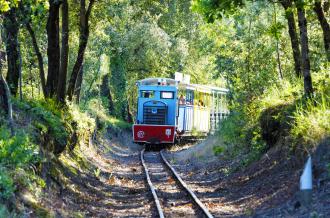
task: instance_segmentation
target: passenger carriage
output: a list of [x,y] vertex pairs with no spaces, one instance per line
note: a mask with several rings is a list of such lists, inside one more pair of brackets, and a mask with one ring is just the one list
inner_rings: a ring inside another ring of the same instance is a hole
[[182,137],[195,135],[196,133],[206,135],[213,132],[219,125],[221,120],[227,116],[228,112],[226,105],[226,100],[227,89],[195,84],[190,84],[177,81],[173,79],[161,78],[149,78],[137,82],[138,90],[137,112],[136,121],[133,127],[133,136],[134,142],[139,143],[162,144],[174,143],[177,138]]

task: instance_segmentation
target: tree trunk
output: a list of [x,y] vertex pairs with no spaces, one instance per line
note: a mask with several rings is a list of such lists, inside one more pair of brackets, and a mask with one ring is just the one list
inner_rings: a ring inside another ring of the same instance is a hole
[[53,97],[57,88],[59,72],[60,61],[60,57],[59,34],[59,11],[60,5],[59,1],[49,0],[49,14],[47,22],[47,26],[48,46],[47,50],[48,62],[48,73],[46,87],[47,91],[45,92],[49,95],[46,97]]
[[74,92],[74,96],[76,96],[76,101],[79,105],[80,99],[81,87],[83,79],[83,73],[84,69],[83,68],[83,64],[81,68],[80,69],[80,73],[79,71],[76,83],[76,86]]
[[63,0],[62,7],[61,5],[62,19],[62,40],[61,57],[61,61],[59,75],[59,80],[57,88],[57,100],[62,103],[66,102],[65,101],[66,88],[67,70],[68,65],[69,39],[69,17],[68,4],[67,0]]
[[42,91],[43,89],[44,96],[48,96],[46,90],[46,82],[44,68],[43,58],[38,45],[35,34],[32,28],[30,23],[28,21],[25,25],[27,30],[29,33],[32,40],[33,48],[38,60],[39,74],[40,79],[41,83]]
[[298,15],[298,20],[300,32],[301,53],[301,57],[302,69],[304,80],[304,88],[306,96],[310,97],[313,93],[312,78],[311,79],[310,67],[309,50],[308,39],[307,26],[307,22],[305,14],[304,4],[303,0],[299,0],[295,2],[297,3],[296,4]]
[[314,4],[314,5],[313,9],[317,15],[319,22],[322,28],[323,32],[324,45],[327,58],[328,61],[330,61],[330,27],[325,16],[320,0],[316,0]]
[[16,18],[16,9],[13,8],[6,13],[4,15],[4,27],[6,51],[7,55],[8,69],[7,78],[6,78],[12,95],[16,96],[18,89],[18,85],[20,74],[21,69],[20,58],[20,52],[18,39],[19,25]]
[[[279,75],[279,79],[282,80],[283,80],[282,66],[281,62],[280,55],[279,43],[280,37],[279,38],[276,34],[275,39],[276,37],[276,46],[277,60]],[[277,4],[273,3],[274,9],[274,17],[275,25],[277,25],[277,16],[276,5]]]
[[91,0],[86,11],[86,4],[85,0],[80,0],[80,31],[79,46],[77,58],[73,68],[69,83],[67,93],[69,101],[70,100],[72,100],[74,93],[75,88],[81,88],[76,86],[77,80],[78,75],[82,67],[83,61],[84,61],[84,57],[85,49],[86,49],[89,35],[89,25],[88,23],[92,8],[95,1],[96,0]]
[[129,102],[127,102],[127,122],[129,123],[133,123],[133,118],[132,114],[130,110]]
[[[2,62],[5,61],[5,53],[0,50],[0,111],[4,111],[6,113],[4,114],[9,114],[9,99],[7,94],[6,89],[7,84],[2,74]],[[1,34],[0,37],[0,49],[2,44],[1,39]]]
[[111,91],[109,85],[109,74],[106,74],[102,79],[102,83],[100,88],[101,96],[103,96],[107,98],[108,100],[108,110],[110,115],[114,115],[115,114],[114,110],[114,106]]
[[282,5],[285,10],[286,14],[286,18],[288,23],[288,29],[290,37],[291,42],[292,52],[293,55],[295,72],[297,77],[301,77],[301,54],[299,45],[299,41],[297,32],[296,27],[296,23],[293,11],[292,12],[293,3],[292,5],[292,0],[280,0],[281,5]]
[[[7,115],[10,129],[11,130],[11,134],[13,137],[14,133],[13,120],[12,109],[12,105],[10,99],[10,92],[9,87],[6,82],[5,78],[3,76],[1,71],[2,67],[3,66],[0,66],[0,105],[0,109],[3,109]],[[0,62],[0,65],[2,64]]]

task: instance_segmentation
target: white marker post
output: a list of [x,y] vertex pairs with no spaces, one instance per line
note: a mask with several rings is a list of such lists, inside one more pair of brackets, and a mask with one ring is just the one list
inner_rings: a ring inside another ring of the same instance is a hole
[[304,206],[308,206],[311,204],[312,198],[312,161],[310,155],[305,165],[303,173],[300,178],[300,197],[301,202]]

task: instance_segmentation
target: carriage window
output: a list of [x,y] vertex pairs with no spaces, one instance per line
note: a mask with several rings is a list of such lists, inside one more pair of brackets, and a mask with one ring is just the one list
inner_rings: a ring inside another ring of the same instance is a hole
[[193,94],[194,94],[192,90],[187,90],[186,95],[186,103],[189,105],[193,105],[193,98],[194,98]]
[[161,98],[164,99],[173,99],[174,97],[174,92],[167,92],[163,91],[162,93],[161,91]]
[[144,98],[154,98],[154,91],[141,91],[140,94],[141,97]]

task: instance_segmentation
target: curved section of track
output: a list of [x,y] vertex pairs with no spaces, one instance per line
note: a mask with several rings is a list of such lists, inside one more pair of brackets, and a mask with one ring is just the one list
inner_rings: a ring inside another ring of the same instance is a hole
[[144,152],[144,149],[141,153],[141,158],[142,164],[145,170],[146,177],[156,205],[158,213],[160,217],[164,217],[164,213],[168,217],[186,216],[193,217],[213,217],[208,210],[181,178],[175,170],[169,163],[164,156],[162,152]]

